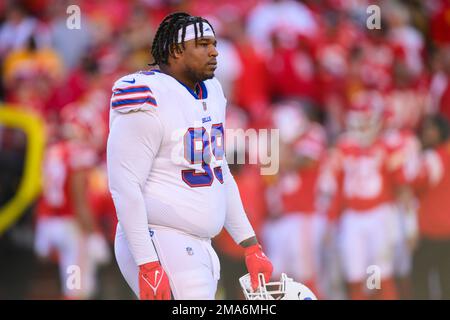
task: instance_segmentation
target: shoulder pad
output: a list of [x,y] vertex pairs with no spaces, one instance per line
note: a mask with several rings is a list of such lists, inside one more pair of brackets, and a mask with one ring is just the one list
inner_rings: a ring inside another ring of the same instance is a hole
[[205,81],[205,83],[208,83],[212,85],[215,89],[219,95],[225,99],[226,99],[225,95],[224,94],[222,86],[218,79],[215,77],[211,79]]
[[157,103],[155,96],[147,81],[145,82],[146,74],[142,73],[137,73],[125,76],[115,82],[112,91],[111,103],[110,104],[111,110],[117,111],[122,113],[126,113],[131,111],[146,110],[155,110]]

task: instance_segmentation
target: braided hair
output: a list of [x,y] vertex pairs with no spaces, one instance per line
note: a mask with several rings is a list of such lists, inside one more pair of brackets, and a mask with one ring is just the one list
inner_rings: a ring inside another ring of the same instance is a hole
[[[179,45],[185,50],[184,42],[186,31],[186,27],[194,23],[195,36],[195,40],[203,36],[203,31],[204,23],[206,23],[212,27],[206,19],[196,16],[192,16],[183,12],[177,12],[166,16],[160,24],[153,40],[151,53],[155,61],[149,65],[152,66],[163,64],[167,64],[169,56],[173,54],[174,50],[180,50]],[[178,36],[179,30],[182,30],[181,42],[178,42]],[[199,31],[197,28],[197,23],[199,23]]]

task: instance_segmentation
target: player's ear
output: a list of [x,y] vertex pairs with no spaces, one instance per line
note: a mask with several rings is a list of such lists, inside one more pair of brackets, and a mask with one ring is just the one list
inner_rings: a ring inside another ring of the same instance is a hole
[[178,59],[182,56],[183,52],[183,49],[181,44],[172,44],[170,51],[171,55],[174,59]]

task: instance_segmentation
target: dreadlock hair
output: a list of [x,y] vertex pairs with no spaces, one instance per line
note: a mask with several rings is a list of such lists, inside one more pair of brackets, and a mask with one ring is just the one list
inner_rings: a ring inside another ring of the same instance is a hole
[[[204,18],[196,16],[192,16],[184,12],[177,12],[166,16],[160,24],[153,40],[151,53],[155,61],[149,65],[152,66],[163,64],[167,64],[169,56],[173,54],[174,50],[180,50],[179,45],[185,50],[184,41],[186,33],[186,27],[194,23],[195,35],[195,40],[203,36],[203,27],[205,22],[212,27],[210,23]],[[182,28],[182,33],[181,42],[178,42],[178,33]],[[199,23],[199,30],[197,27],[197,23]],[[215,34],[214,29],[213,32]]]

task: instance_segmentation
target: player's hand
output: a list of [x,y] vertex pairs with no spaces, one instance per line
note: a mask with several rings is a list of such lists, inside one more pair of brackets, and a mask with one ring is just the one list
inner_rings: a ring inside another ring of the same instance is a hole
[[272,264],[268,258],[263,252],[261,247],[258,243],[254,245],[250,246],[245,249],[245,260],[247,268],[250,274],[251,282],[253,290],[257,289],[259,285],[258,276],[259,273],[262,273],[266,282],[269,282],[270,278],[272,274],[273,268]]
[[170,300],[171,296],[169,281],[167,275],[158,261],[150,262],[139,266],[139,294],[141,300]]

